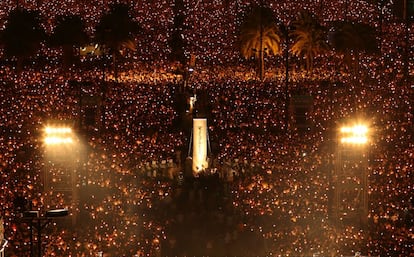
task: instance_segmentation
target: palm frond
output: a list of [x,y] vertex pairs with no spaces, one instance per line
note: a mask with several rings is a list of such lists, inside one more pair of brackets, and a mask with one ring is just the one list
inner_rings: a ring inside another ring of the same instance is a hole
[[[275,55],[280,53],[280,37],[277,33],[277,28],[269,13],[269,10],[257,8],[252,13],[242,25],[241,27],[239,39],[241,52],[242,56],[246,58],[257,57],[259,56],[259,51],[262,50],[266,53]],[[260,41],[262,41],[262,49],[260,49]]]

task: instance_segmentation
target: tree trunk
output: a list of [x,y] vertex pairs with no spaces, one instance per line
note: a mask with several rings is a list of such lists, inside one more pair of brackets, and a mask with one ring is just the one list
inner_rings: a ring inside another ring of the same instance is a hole
[[117,51],[114,51],[112,54],[113,63],[114,75],[115,81],[118,82],[118,72],[117,61],[116,54],[117,56]]
[[16,57],[17,61],[16,59],[16,69],[18,73],[21,73],[23,71],[23,67],[24,59],[23,57]]
[[359,52],[355,52],[355,56],[354,67],[355,76],[356,75],[359,73],[359,66],[360,58],[360,54]]
[[307,56],[306,61],[307,59],[308,71],[310,73],[314,72],[313,71],[313,59],[314,57],[312,53],[311,53]]
[[348,51],[347,50],[344,54],[343,59],[343,64],[346,68],[347,70],[352,69],[352,54]]
[[259,55],[259,66],[260,80],[263,81],[264,77],[264,59],[263,50],[260,50]]
[[309,54],[305,56],[306,62],[306,68],[307,72],[312,72],[312,58],[311,54]]
[[66,68],[70,67],[72,65],[73,57],[73,47],[70,45],[64,45],[63,48],[63,67]]

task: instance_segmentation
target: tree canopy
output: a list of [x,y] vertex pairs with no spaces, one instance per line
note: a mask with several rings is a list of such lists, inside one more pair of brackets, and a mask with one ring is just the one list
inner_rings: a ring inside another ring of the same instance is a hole
[[371,53],[375,53],[378,49],[375,28],[367,24],[354,22],[349,22],[339,21],[334,24],[333,31],[330,38],[330,42],[333,47],[337,50],[342,52],[353,51]]
[[140,30],[140,26],[129,14],[129,6],[125,4],[112,4],[109,12],[104,14],[101,18],[99,22],[96,27],[95,38],[97,42],[103,44],[107,47],[114,52],[118,51],[122,47],[124,47],[133,50],[136,48],[135,41],[135,37]]
[[[261,50],[267,54],[271,54],[275,55],[281,53],[280,44],[281,40],[278,31],[271,9],[264,7],[255,7],[246,19],[241,26],[240,33],[240,41],[241,51],[242,55],[246,58],[254,57],[258,58]],[[259,45],[262,44],[262,47]]]
[[280,44],[281,39],[278,33],[278,29],[275,20],[274,21],[272,10],[266,7],[261,6],[253,9],[242,24],[240,30],[240,47],[242,56],[247,59],[253,57],[255,57],[259,62],[260,79],[263,79],[264,71],[264,55],[275,55],[281,53]]
[[87,43],[88,39],[88,34],[84,31],[86,30],[85,23],[79,15],[62,15],[57,17],[56,22],[56,26],[50,39],[51,46],[60,46],[65,45],[80,46]]
[[314,57],[328,49],[327,38],[325,28],[321,26],[314,16],[310,13],[306,11],[301,11],[296,20],[292,24],[293,29],[290,34],[294,38],[294,43],[291,49],[292,53],[298,56],[304,56],[306,60],[306,67],[308,71],[312,71],[313,67],[313,61]]
[[344,63],[349,66],[353,66],[357,69],[358,68],[359,58],[360,53],[373,54],[378,53],[379,51],[375,28],[374,28],[367,24],[354,22],[342,21],[335,22],[329,37],[329,41],[334,50],[339,53],[342,53],[344,57]]
[[22,9],[18,8],[11,11],[8,17],[6,26],[2,34],[2,39],[6,55],[10,57],[16,57],[18,61],[18,66],[20,66],[23,59],[27,58],[35,54],[39,49],[42,41],[45,39],[46,35],[44,30],[41,26],[41,21],[39,12],[37,11]]

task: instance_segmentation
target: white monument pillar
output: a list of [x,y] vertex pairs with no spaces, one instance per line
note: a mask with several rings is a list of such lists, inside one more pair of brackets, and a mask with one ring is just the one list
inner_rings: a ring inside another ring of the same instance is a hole
[[207,153],[208,146],[207,145],[207,118],[193,118],[193,142],[192,165],[192,171],[196,174],[208,168]]

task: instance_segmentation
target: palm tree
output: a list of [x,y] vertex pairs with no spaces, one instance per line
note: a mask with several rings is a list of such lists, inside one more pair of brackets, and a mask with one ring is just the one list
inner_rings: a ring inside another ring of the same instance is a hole
[[263,80],[264,72],[264,54],[271,55],[271,54],[275,55],[281,53],[280,43],[281,41],[275,21],[273,19],[272,10],[263,6],[254,8],[250,14],[243,23],[240,30],[240,43],[242,56],[247,59],[253,57],[259,60],[259,72],[260,80]]
[[301,11],[296,20],[292,24],[293,29],[290,34],[294,41],[294,43],[291,48],[292,53],[298,56],[304,56],[306,60],[306,70],[312,72],[313,68],[313,63],[314,57],[328,49],[325,30],[318,22],[310,13],[306,11]]
[[348,22],[339,21],[334,24],[333,30],[330,39],[330,43],[334,49],[338,52],[343,54],[344,58],[344,62],[346,65],[354,67],[355,70],[358,70],[359,62],[359,57],[360,53],[374,54],[378,52],[376,33],[374,28],[367,24],[360,23]]
[[135,21],[132,18],[129,14],[129,6],[125,4],[112,4],[109,12],[103,15],[100,20],[96,27],[95,38],[97,42],[105,46],[106,49],[111,53],[113,61],[115,77],[117,80],[117,72],[116,59],[120,52],[121,48],[126,48],[134,51],[136,50],[135,37],[140,30],[139,24]]
[[19,8],[11,11],[7,19],[6,26],[2,34],[2,39],[6,56],[15,57],[17,61],[17,70],[21,72],[24,60],[32,56],[40,49],[41,43],[45,38],[45,32],[40,25],[41,21],[40,15],[38,11],[27,10]]
[[61,46],[63,49],[63,61],[64,67],[68,67],[69,65],[73,63],[74,47],[78,48],[88,42],[88,36],[85,31],[85,25],[82,19],[79,15],[69,15],[67,16],[59,16],[57,19],[57,24],[50,39],[50,44],[53,46]]

